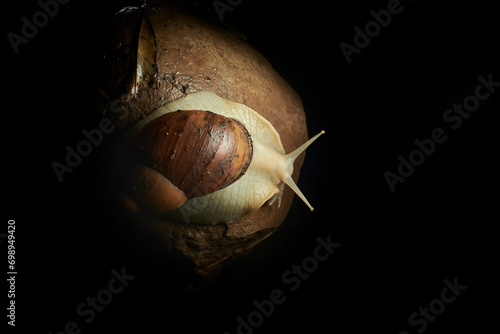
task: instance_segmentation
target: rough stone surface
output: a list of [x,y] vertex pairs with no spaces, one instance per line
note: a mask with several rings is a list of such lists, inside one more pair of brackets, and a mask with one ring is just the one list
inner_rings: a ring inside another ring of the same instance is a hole
[[[248,43],[242,35],[216,22],[212,22],[193,14],[189,11],[163,1],[152,1],[147,14],[155,38],[157,75],[153,78],[147,78],[150,84],[131,96],[122,95],[119,104],[114,97],[101,98],[101,112],[103,117],[111,118],[119,128],[124,130],[162,105],[186,95],[199,91],[210,91],[226,99],[247,105],[271,122],[279,134],[286,152],[292,151],[307,140],[306,120],[300,97],[261,54]],[[148,239],[158,252],[165,252],[166,258],[184,266],[198,275],[205,276],[215,272],[231,260],[246,254],[276,230],[284,220],[292,202],[293,192],[286,186],[280,209],[276,204],[264,206],[231,224],[201,225],[171,223],[147,216],[137,215],[129,217],[134,233],[144,232],[154,239]],[[296,182],[305,156],[301,155],[295,162],[293,178]],[[125,116],[110,109],[112,105],[121,107],[128,112]]]

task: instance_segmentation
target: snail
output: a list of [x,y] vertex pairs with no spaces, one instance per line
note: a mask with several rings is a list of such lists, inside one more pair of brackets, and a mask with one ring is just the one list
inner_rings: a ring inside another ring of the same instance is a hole
[[291,188],[312,211],[314,209],[292,179],[293,162],[313,142],[325,132],[322,131],[291,152],[285,153],[280,137],[273,125],[254,110],[242,104],[229,101],[207,90],[190,94],[161,106],[133,126],[126,134],[126,154],[131,165],[127,170],[127,187],[121,199],[129,211],[153,214],[167,219],[202,224],[231,223],[259,208],[267,202],[270,206],[276,202],[280,206],[285,184]]

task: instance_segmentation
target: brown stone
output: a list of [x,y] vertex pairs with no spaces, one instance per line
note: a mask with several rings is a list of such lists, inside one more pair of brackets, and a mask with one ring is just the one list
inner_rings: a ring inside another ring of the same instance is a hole
[[[270,121],[279,134],[286,152],[290,152],[306,141],[308,137],[304,113],[300,97],[261,54],[249,44],[243,36],[217,22],[213,22],[186,9],[165,1],[152,1],[147,8],[131,8],[115,17],[116,30],[111,45],[112,52],[106,58],[111,64],[105,86],[101,89],[100,108],[102,116],[110,118],[120,129],[125,130],[142,118],[164,104],[198,91],[210,91],[226,99],[247,105]],[[201,276],[206,276],[217,271],[230,261],[248,253],[260,242],[272,234],[283,222],[292,203],[293,193],[286,185],[280,209],[275,202],[272,206],[265,204],[259,209],[230,224],[205,225],[183,224],[164,221],[151,216],[130,214],[126,216],[134,233],[144,232],[148,236],[151,247],[165,254],[158,254]],[[296,182],[305,156],[303,155],[295,161],[293,178]],[[134,69],[138,66],[143,66],[142,76],[126,73],[126,69]],[[144,49],[145,57],[133,53],[134,47]],[[115,55],[121,51],[121,58]],[[126,30],[119,25],[127,25]]]

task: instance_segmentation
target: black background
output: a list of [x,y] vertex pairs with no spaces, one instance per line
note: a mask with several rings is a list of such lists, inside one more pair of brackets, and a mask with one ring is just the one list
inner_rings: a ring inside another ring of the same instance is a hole
[[[426,328],[424,333],[453,333],[464,331],[483,333],[497,318],[494,267],[498,265],[494,227],[498,220],[497,166],[492,159],[497,154],[499,91],[480,104],[480,108],[455,131],[441,119],[444,111],[473,94],[480,75],[500,82],[497,14],[486,1],[417,0],[401,2],[404,9],[348,64],[338,45],[343,41],[353,45],[354,26],[362,28],[373,19],[369,11],[385,9],[388,1],[290,2],[244,1],[225,15],[224,24],[233,25],[249,39],[301,95],[306,110],[310,135],[326,129],[326,133],[308,150],[299,185],[316,210],[311,213],[297,198],[283,226],[238,264],[240,273],[190,293],[182,283],[173,283],[148,262],[130,252],[117,236],[118,222],[112,222],[95,202],[96,178],[104,143],[59,184],[50,163],[64,160],[66,144],[73,147],[83,138],[81,130],[96,128],[95,93],[99,73],[96,65],[103,55],[104,33],[112,15],[125,1],[70,1],[16,55],[5,36],[4,40],[3,143],[4,196],[2,233],[6,232],[8,219],[16,219],[16,332],[60,333],[68,321],[77,321],[83,333],[126,332],[199,333],[236,333],[238,315],[244,318],[255,309],[251,301],[268,299],[272,289],[283,289],[287,299],[254,333],[320,332],[337,333],[382,332],[386,333],[415,332],[407,317],[440,296],[446,278],[469,287]],[[429,138],[433,128],[443,128],[448,138],[392,193],[384,177],[384,171],[397,172],[399,155],[406,157],[416,148],[413,140]],[[88,325],[76,314],[75,307],[107,286],[113,269],[123,269],[136,278]],[[319,237],[328,237],[342,246],[293,292],[281,279],[282,273],[312,254]],[[40,8],[34,0],[3,4],[4,33],[20,33],[22,16],[30,17]],[[218,18],[211,1],[198,1],[214,18]],[[6,242],[2,240],[3,255],[7,258]],[[2,305],[7,308],[6,285]]]

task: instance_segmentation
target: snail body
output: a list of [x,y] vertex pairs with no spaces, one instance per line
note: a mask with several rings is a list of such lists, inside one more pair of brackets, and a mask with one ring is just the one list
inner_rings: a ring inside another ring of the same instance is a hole
[[313,210],[311,206],[292,179],[293,162],[323,131],[287,155],[277,132],[271,123],[247,106],[224,99],[210,92],[202,91],[186,95],[155,110],[133,126],[127,133],[129,146],[128,151],[134,155],[131,179],[133,185],[126,199],[134,211],[152,213],[167,219],[202,224],[230,223],[259,208],[267,201],[272,206],[277,199],[279,207],[285,183]]

